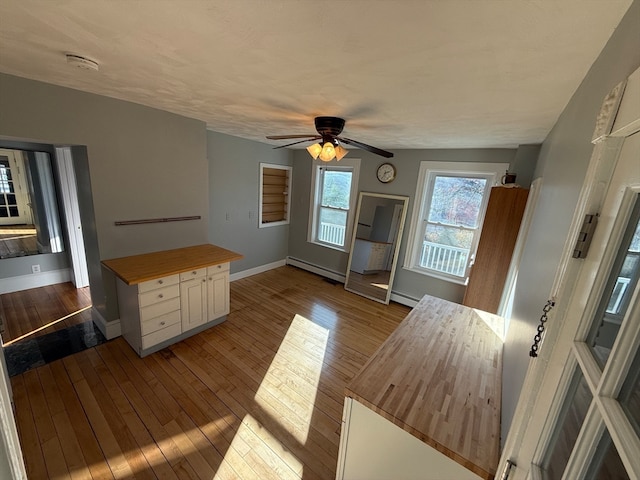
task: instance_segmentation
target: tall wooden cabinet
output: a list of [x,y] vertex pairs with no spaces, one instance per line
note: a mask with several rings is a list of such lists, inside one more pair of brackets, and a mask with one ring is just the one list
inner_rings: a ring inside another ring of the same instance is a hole
[[472,267],[468,284],[463,301],[464,305],[496,314],[498,309],[527,200],[529,190],[516,187],[497,186],[492,188],[484,221],[475,261]]

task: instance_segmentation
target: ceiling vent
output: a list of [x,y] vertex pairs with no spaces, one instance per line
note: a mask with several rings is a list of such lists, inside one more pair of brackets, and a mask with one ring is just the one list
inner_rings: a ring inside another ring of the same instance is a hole
[[67,62],[69,64],[82,69],[88,70],[99,71],[99,64],[95,61],[82,56],[77,55],[73,54],[66,54]]

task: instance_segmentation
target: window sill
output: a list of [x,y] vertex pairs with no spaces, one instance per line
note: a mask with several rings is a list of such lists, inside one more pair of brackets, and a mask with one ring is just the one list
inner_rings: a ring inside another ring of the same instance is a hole
[[334,250],[344,253],[349,253],[349,250],[344,247],[335,246],[330,244],[320,242],[311,240],[308,240],[308,243]]
[[447,282],[461,285],[466,286],[468,282],[468,277],[461,278],[434,271],[428,270],[422,268],[414,267],[403,266],[402,268],[405,270],[422,275],[435,278]]

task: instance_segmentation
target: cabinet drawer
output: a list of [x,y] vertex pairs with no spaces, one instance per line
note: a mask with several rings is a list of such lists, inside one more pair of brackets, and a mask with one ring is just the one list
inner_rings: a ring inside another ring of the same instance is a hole
[[181,334],[181,323],[177,323],[161,329],[149,334],[142,337],[141,345],[143,350],[147,349],[162,342],[173,338]]
[[176,297],[162,302],[152,304],[146,307],[140,308],[140,321],[143,322],[147,321],[153,318],[158,317],[177,310],[180,310],[180,297]]
[[179,281],[179,274],[169,276],[140,283],[138,286],[138,292],[143,293],[152,290],[170,285],[176,285]]
[[224,271],[228,271],[230,267],[230,263],[226,261],[226,263],[219,264],[207,267],[207,274],[210,274],[209,275]]
[[180,273],[180,281],[186,281],[191,279],[196,278],[202,277],[206,275],[207,271],[206,266],[205,268],[201,268],[192,270],[186,272]]
[[166,314],[156,317],[150,319],[141,323],[141,335],[147,335],[156,331],[170,326],[181,322],[180,310],[176,310]]
[[174,284],[176,285],[171,285],[146,292],[139,295],[139,307],[146,307],[152,305],[156,303],[162,302],[172,298],[179,297],[180,293],[179,284]]

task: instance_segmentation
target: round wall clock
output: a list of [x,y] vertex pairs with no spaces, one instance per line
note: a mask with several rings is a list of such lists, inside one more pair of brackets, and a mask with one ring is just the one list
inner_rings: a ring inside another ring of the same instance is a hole
[[396,170],[394,166],[390,163],[383,163],[378,167],[377,172],[377,178],[380,182],[384,183],[388,183],[394,180],[396,176]]

